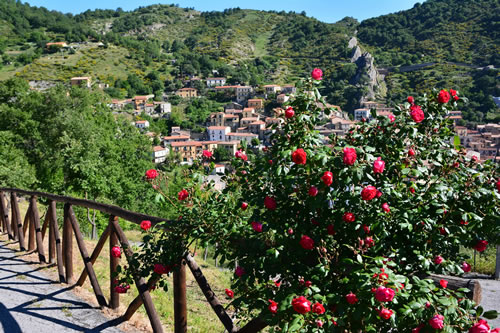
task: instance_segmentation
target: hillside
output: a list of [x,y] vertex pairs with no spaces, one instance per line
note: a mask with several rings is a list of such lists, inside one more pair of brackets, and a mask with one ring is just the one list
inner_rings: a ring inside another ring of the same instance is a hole
[[[66,82],[72,76],[90,75],[97,81],[111,85],[107,91],[112,97],[122,98],[136,94],[169,93],[183,86],[183,81],[190,76],[205,77],[215,75],[228,77],[228,84],[246,84],[291,83],[317,66],[325,71],[323,93],[331,103],[350,111],[359,106],[360,99],[369,95],[368,91],[375,90],[375,99],[391,104],[407,94],[422,93],[434,86],[455,88],[471,97],[473,102],[465,111],[465,118],[472,121],[494,120],[500,118],[491,98],[499,95],[497,71],[478,76],[493,77],[493,85],[486,89],[484,84],[477,85],[478,77],[476,67],[492,64],[498,67],[500,48],[498,32],[499,9],[497,0],[457,1],[429,0],[408,10],[367,20],[360,23],[350,17],[333,24],[328,24],[307,16],[303,13],[229,9],[219,12],[201,12],[172,5],[154,5],[127,12],[120,10],[94,10],[75,15],[68,15],[19,3],[13,0],[0,1],[0,80],[16,75],[29,80],[58,80]],[[354,51],[347,44],[354,35],[359,39],[360,52],[369,52],[378,68],[390,68],[384,82],[375,82],[358,63],[350,62]],[[397,66],[424,62],[436,63],[434,67],[424,69],[420,72],[399,72]],[[70,45],[67,50],[47,50],[46,42],[64,41]],[[458,63],[450,72],[447,62]],[[418,84],[411,79],[415,75],[420,77]]]

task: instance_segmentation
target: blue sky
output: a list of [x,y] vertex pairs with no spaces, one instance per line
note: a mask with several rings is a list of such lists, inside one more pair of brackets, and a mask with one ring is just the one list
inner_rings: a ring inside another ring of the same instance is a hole
[[174,3],[178,4],[182,7],[193,7],[199,11],[222,10],[228,8],[238,7],[246,9],[273,10],[282,11],[280,10],[300,12],[306,11],[307,15],[328,23],[335,22],[346,16],[351,16],[361,20],[368,18],[412,8],[415,3],[424,1],[408,0],[295,0],[280,1],[258,0],[247,1],[237,0],[174,0],[170,1],[152,0],[94,0],[78,1],[56,0],[27,0],[29,1],[22,1],[34,6],[42,6],[52,10],[56,10],[64,12],[79,13],[88,9],[115,9],[120,7],[126,10],[132,10],[140,6],[145,6],[153,4],[162,3],[169,4]]

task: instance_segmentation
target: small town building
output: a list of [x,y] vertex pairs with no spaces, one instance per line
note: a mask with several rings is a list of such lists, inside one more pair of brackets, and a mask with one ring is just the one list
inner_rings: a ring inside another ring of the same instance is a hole
[[145,120],[140,120],[135,122],[135,126],[140,129],[148,128],[150,126],[149,121]]
[[89,88],[91,87],[91,78],[87,76],[83,77],[72,77],[70,80],[71,87],[72,86],[77,86]]
[[193,88],[182,88],[178,90],[177,90],[175,94],[178,96],[180,96],[182,98],[193,98],[197,97],[197,90]]
[[261,99],[249,99],[247,103],[248,107],[249,108],[253,108],[257,110],[262,109],[263,109],[264,105],[263,100]]
[[226,141],[226,135],[231,132],[231,128],[228,126],[209,126],[207,129],[207,135],[209,140],[214,141]]
[[224,86],[226,83],[226,78],[220,77],[212,77],[206,79],[206,84],[208,87],[219,86]]
[[169,153],[169,147],[155,146],[153,148],[153,162],[158,164],[159,163],[163,163],[166,159]]

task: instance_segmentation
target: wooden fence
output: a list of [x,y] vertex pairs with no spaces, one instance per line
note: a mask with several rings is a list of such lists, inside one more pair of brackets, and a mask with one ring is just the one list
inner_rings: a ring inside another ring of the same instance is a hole
[[[81,287],[88,276],[99,306],[114,309],[119,308],[119,294],[115,292],[112,277],[118,267],[118,258],[113,257],[110,250],[110,293],[108,301],[103,293],[93,267],[108,239],[110,248],[120,245],[128,261],[134,253],[119,223],[119,218],[138,224],[144,220],[149,220],[154,224],[166,220],[161,218],[129,211],[116,206],[99,203],[94,201],[34,191],[29,191],[13,188],[0,188],[0,230],[12,240],[18,242],[21,251],[37,251],[40,263],[56,263],[60,282]],[[173,272],[174,306],[174,321],[175,333],[187,332],[186,271],[186,265],[190,269],[205,297],[227,331],[245,333],[257,332],[267,326],[261,319],[255,318],[241,328],[237,327],[220,302],[193,257],[186,253],[178,271]],[[109,215],[109,222],[90,256],[84,242],[80,227],[73,210],[73,206],[94,209]],[[163,332],[160,318],[156,310],[149,291],[156,283],[158,279],[152,278],[146,282],[143,278],[135,274],[134,281],[139,294],[128,306],[127,311],[118,319],[117,324],[130,319],[140,306],[144,306],[154,332]],[[75,237],[85,268],[76,281],[73,268],[73,241]],[[41,226],[37,203],[38,198],[44,198],[48,203],[47,213]],[[20,213],[17,196],[29,197],[29,206],[23,221]],[[62,239],[57,220],[56,209],[58,203],[63,205]],[[48,231],[48,251],[45,250],[43,241]],[[25,239],[27,230],[29,239]]]

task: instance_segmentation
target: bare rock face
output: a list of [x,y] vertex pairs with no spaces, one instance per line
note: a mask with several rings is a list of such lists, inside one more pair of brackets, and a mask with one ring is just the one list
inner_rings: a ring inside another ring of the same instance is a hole
[[357,46],[358,44],[357,38],[356,37],[352,37],[349,41],[348,43],[348,47],[351,49]]

